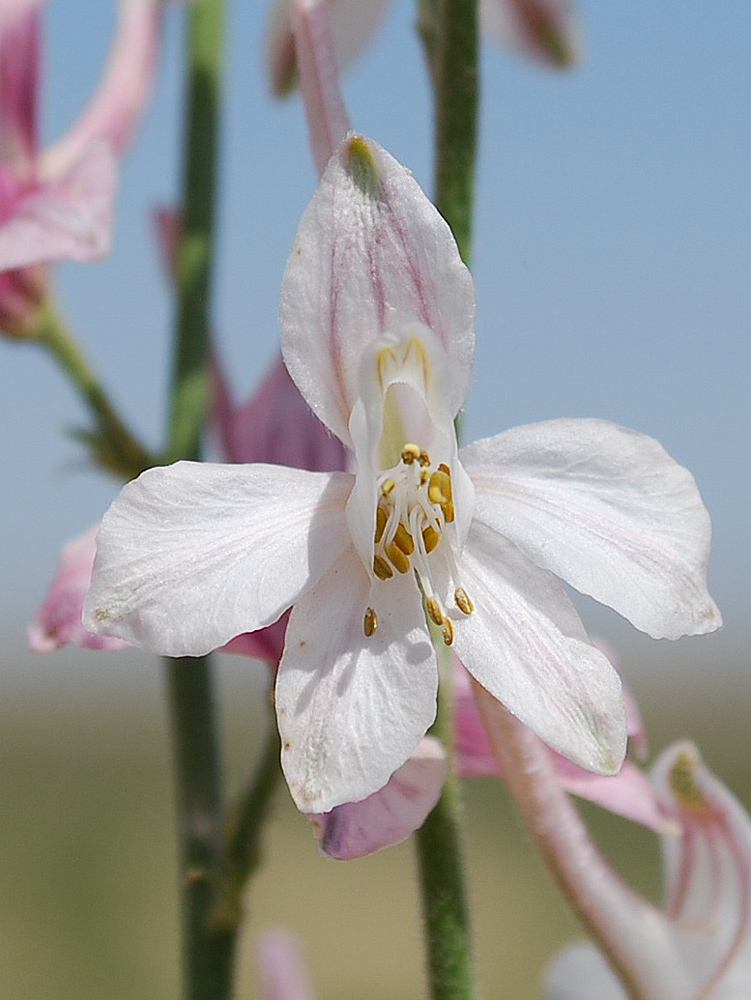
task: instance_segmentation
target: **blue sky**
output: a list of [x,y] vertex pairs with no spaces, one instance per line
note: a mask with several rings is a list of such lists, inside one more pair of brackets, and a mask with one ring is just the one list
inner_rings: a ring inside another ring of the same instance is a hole
[[[656,655],[696,663],[723,662],[743,648],[749,637],[748,567],[751,562],[749,446],[751,347],[751,134],[749,129],[751,6],[745,1],[608,4],[579,2],[586,52],[583,66],[568,75],[547,72],[487,46],[483,49],[483,96],[474,271],[478,298],[478,354],[464,427],[468,440],[522,422],[559,416],[603,416],[652,434],[694,472],[713,518],[715,540],[709,581],[727,620],[722,636]],[[268,97],[262,66],[263,3],[231,3],[214,325],[239,393],[247,394],[276,350],[279,283],[295,226],[316,184],[298,98],[279,105]],[[121,408],[149,443],[158,444],[164,417],[171,306],[152,239],[150,211],[176,199],[178,176],[181,16],[173,9],[166,32],[163,64],[152,110],[123,170],[113,253],[97,265],[63,264],[54,274],[64,310]],[[33,669],[24,648],[24,626],[43,594],[61,542],[98,519],[117,486],[85,467],[80,449],[60,432],[84,419],[81,407],[49,360],[34,351],[0,343],[0,412],[3,420],[2,633],[9,661]],[[431,110],[411,4],[395,0],[383,32],[343,84],[351,120],[409,166],[429,192],[431,184]],[[43,121],[49,139],[62,130],[85,101],[106,50],[114,5],[96,0],[51,0],[46,27]],[[612,620],[595,621],[619,640],[628,633]],[[636,645],[640,661],[657,644]]]

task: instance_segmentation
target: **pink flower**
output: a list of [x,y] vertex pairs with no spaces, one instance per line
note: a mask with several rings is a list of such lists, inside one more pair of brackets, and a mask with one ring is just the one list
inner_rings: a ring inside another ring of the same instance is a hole
[[283,930],[265,931],[259,939],[258,948],[260,975],[260,1000],[313,1000],[313,991],[300,952],[298,941],[294,936]]
[[37,98],[39,63],[39,0],[17,0],[5,5],[0,20],[0,147],[0,324],[13,335],[28,335],[30,314],[46,290],[45,262],[63,258],[89,261],[106,253],[110,245],[117,162],[142,115],[153,81],[162,0],[120,0],[117,31],[102,79],[89,105],[75,125],[56,142],[42,151],[37,144]]
[[[483,33],[494,42],[535,61],[551,67],[567,67],[578,61],[581,51],[580,33],[571,0],[480,0],[480,14]],[[351,64],[365,49],[381,23],[389,5],[389,0],[329,0],[328,6],[337,65],[340,70]],[[267,39],[267,68],[273,92],[278,95],[286,94],[297,84],[298,71],[293,26],[293,0],[273,0]]]
[[[680,829],[680,835],[666,834],[662,839],[667,901],[660,912],[622,887],[612,900],[624,936],[631,936],[636,992],[630,995],[656,1000],[744,1000],[751,995],[751,820],[740,804],[702,762],[694,745],[680,742],[664,752],[652,771],[652,782],[663,807]],[[548,977],[549,1000],[626,1000],[627,995],[599,952],[590,944],[569,947],[556,961]]]

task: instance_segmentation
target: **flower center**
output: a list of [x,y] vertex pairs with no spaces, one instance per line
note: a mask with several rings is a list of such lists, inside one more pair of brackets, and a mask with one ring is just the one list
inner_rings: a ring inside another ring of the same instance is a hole
[[[444,642],[449,646],[453,640],[453,627],[435,594],[428,557],[441,543],[447,526],[455,521],[450,467],[442,463],[435,469],[427,451],[410,442],[403,446],[399,462],[379,475],[376,484],[378,495],[374,541],[373,573],[383,582],[392,578],[395,572],[406,575],[413,568],[417,574],[424,594],[429,617],[441,630]],[[466,616],[472,613],[473,605],[464,588],[456,587],[455,598],[458,607]],[[377,617],[373,607],[368,607],[364,620],[364,632],[369,638],[377,628]],[[453,540],[447,540],[441,549],[456,579],[456,561],[453,554]]]

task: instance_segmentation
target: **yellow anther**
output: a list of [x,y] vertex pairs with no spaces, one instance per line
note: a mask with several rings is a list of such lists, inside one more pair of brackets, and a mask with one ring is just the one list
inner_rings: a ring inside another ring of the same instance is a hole
[[421,450],[418,459],[419,464],[423,467],[429,467],[431,463],[430,458],[428,454],[425,450]]
[[381,493],[385,498],[392,492],[396,485],[394,478],[389,477],[382,483],[381,488]]
[[450,477],[441,470],[433,473],[430,477],[428,488],[428,497],[430,502],[442,507],[451,502],[451,494]]
[[415,547],[413,537],[401,522],[397,528],[393,541],[404,554],[408,556],[412,554]]
[[707,807],[707,803],[695,781],[695,768],[698,762],[695,756],[684,750],[677,757],[669,772],[669,784],[672,792],[680,807],[687,811],[698,811]]
[[374,555],[373,568],[375,574],[380,580],[384,581],[389,579],[393,576],[393,572],[387,561],[378,555]]
[[448,484],[447,488],[448,494],[448,499],[452,499],[451,473],[449,467],[445,463],[441,463],[438,468],[438,472],[443,472],[448,479]]
[[404,574],[408,572],[410,568],[410,564],[409,557],[392,541],[385,546],[385,552],[390,562],[399,573]]
[[442,627],[444,623],[444,616],[443,611],[436,597],[432,596],[427,599],[426,605],[429,617],[438,627]]
[[368,607],[364,616],[363,628],[365,636],[369,638],[373,635],[376,630],[378,622],[376,613],[372,607]]
[[424,486],[428,482],[429,478],[429,473],[427,468],[422,468],[420,472],[420,486]]
[[406,443],[403,447],[401,453],[401,459],[403,463],[410,465],[419,460],[421,453],[419,446],[413,443]]
[[474,611],[474,606],[472,602],[464,588],[460,587],[455,590],[455,601],[460,610],[466,615],[470,615]]
[[374,539],[377,544],[380,541],[386,526],[387,520],[387,516],[386,511],[382,508],[378,506],[376,513],[376,526]]
[[422,532],[423,541],[426,553],[433,552],[439,541],[442,533],[429,524]]
[[451,622],[448,618],[444,617],[441,627],[443,636],[444,643],[448,646],[452,645],[454,636],[453,627]]
[[448,502],[442,505],[442,509],[446,523],[453,523],[455,516],[454,506],[452,501],[448,501]]

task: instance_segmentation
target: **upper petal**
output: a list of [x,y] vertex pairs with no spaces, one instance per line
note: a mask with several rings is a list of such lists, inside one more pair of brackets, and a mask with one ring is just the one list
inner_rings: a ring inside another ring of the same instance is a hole
[[[276,706],[282,745],[282,764],[294,801],[303,812],[325,813],[342,803],[360,801],[381,788],[412,753],[435,717],[438,676],[435,655],[425,624],[419,592],[411,575],[382,583],[379,595],[371,598],[370,581],[351,545],[322,579],[295,604],[288,627],[286,646],[277,677]],[[363,620],[369,601],[378,608],[377,629],[369,638],[364,635]]]
[[521,426],[463,448],[459,454],[476,488],[475,518],[509,538],[538,565],[555,573],[580,591],[614,608],[650,636],[670,638],[713,631],[722,621],[705,585],[711,533],[709,518],[691,474],[673,460],[655,439],[600,419],[562,419]]
[[230,466],[178,461],[174,466],[153,468],[125,486],[103,519],[92,583],[84,610],[84,625],[92,632],[114,635],[167,656],[202,655],[243,632],[252,631],[275,620],[305,588],[314,583],[350,542],[343,513],[352,478],[343,473],[323,474],[268,465]]
[[549,574],[537,568],[503,538],[481,524],[473,524],[463,552],[462,582],[475,606],[468,618],[451,611],[455,633],[454,645],[460,660],[481,685],[555,750],[584,767],[597,773],[612,774],[619,770],[626,750],[626,723],[620,680],[606,657],[589,642],[579,618],[560,584]]
[[364,348],[373,338],[418,320],[436,333],[447,354],[452,377],[447,403],[453,416],[459,409],[467,390],[474,347],[474,292],[471,276],[461,261],[450,229],[409,172],[378,144],[352,133],[333,156],[302,218],[284,274],[281,297],[282,352],[291,375],[315,414],[349,446],[348,420],[358,395],[358,372]]

